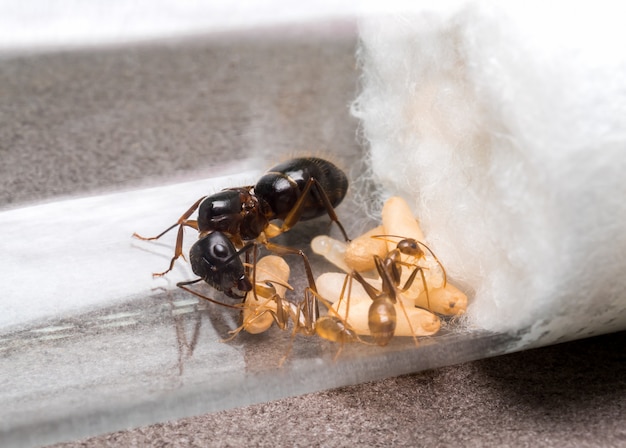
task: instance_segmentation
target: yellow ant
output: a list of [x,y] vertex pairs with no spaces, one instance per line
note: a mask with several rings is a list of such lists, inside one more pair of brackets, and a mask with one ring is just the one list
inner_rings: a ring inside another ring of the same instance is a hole
[[[295,335],[299,333],[309,336],[316,335],[324,339],[342,344],[335,357],[339,355],[345,342],[363,342],[344,320],[332,308],[331,304],[310,287],[306,288],[304,292],[304,300],[297,304],[285,299],[285,291],[294,289],[287,283],[289,275],[289,266],[281,257],[270,255],[259,259],[255,267],[256,271],[256,278],[254,289],[248,293],[242,307],[243,312],[242,325],[230,332],[231,336],[224,341],[230,341],[244,330],[249,333],[256,334],[267,331],[274,322],[280,330],[287,330],[291,323],[292,333],[292,341],[280,364],[284,362],[291,350]],[[318,311],[320,302],[329,310],[327,315],[320,316]]]
[[[408,291],[419,273],[429,304],[428,286],[424,272],[425,268],[417,262],[425,257],[424,248],[431,254],[443,271],[444,285],[446,281],[445,269],[431,249],[424,244],[414,239],[390,235],[376,235],[371,238],[387,239],[392,238],[401,238],[395,247],[383,257],[373,254],[374,265],[381,282],[380,289],[376,288],[357,271],[353,270],[345,277],[337,306],[339,310],[344,299],[347,286],[348,290],[344,319],[349,322],[352,279],[356,280],[361,286],[371,301],[367,314],[367,326],[372,337],[377,344],[382,346],[387,345],[396,332],[397,320],[396,305],[401,309],[407,323],[409,332],[417,345],[417,334],[408,311],[400,296]],[[435,322],[438,330],[439,320],[435,315],[425,310],[421,310],[427,313],[420,312],[420,321],[425,319],[431,326]],[[410,267],[412,270],[406,281],[402,285],[402,267]],[[411,262],[402,260],[403,256],[412,258]],[[412,317],[416,314],[411,312]]]

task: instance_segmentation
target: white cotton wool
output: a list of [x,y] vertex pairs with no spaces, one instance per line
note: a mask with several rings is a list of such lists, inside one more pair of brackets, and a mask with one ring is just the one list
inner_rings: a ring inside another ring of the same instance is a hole
[[524,347],[626,329],[626,46],[626,28],[616,7],[598,2],[524,2],[457,2],[441,7],[420,5],[410,14],[368,18],[361,21],[359,57],[362,69],[362,91],[353,106],[353,114],[360,119],[374,177],[387,195],[401,195],[411,204],[433,249],[445,264],[452,279],[467,290],[472,298],[467,317],[469,325],[491,331],[519,333]]

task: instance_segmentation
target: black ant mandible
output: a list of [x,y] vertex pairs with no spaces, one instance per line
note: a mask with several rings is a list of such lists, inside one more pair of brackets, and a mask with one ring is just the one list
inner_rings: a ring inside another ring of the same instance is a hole
[[[241,298],[252,289],[252,284],[243,269],[239,256],[258,244],[264,245],[268,250],[282,255],[295,254],[302,257],[310,287],[315,291],[315,283],[309,262],[303,251],[273,244],[269,240],[287,231],[298,222],[315,218],[327,213],[331,220],[337,224],[346,241],[350,241],[334,210],[341,202],[347,193],[348,181],[344,172],[332,163],[320,158],[308,157],[291,159],[268,170],[254,186],[237,187],[225,189],[213,195],[200,198],[172,225],[155,237],[144,237],[134,232],[133,237],[143,240],[157,240],[178,225],[178,231],[175,252],[166,271],[152,275],[161,277],[172,270],[176,261],[182,254],[184,227],[190,227],[199,231],[199,239],[190,249],[190,261],[193,272],[201,278],[187,282],[182,282],[177,285],[190,291],[186,286],[202,280],[231,297]],[[198,215],[196,220],[189,219],[197,209]],[[273,220],[282,220],[282,225],[273,224]]]

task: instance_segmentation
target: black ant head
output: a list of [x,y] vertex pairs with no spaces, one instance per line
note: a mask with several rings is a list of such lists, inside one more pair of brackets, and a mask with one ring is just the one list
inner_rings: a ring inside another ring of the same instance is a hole
[[252,285],[246,274],[244,266],[235,247],[225,234],[216,231],[208,234],[194,243],[190,250],[190,262],[194,273],[205,280],[208,284],[232,298],[243,299],[248,291],[252,290]]

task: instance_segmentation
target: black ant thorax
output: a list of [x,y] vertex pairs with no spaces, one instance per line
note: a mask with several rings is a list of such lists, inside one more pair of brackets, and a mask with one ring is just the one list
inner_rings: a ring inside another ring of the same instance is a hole
[[229,188],[205,198],[200,205],[198,211],[198,229],[201,235],[215,231],[223,232],[231,236],[235,236],[244,241],[256,239],[267,226],[273,214],[268,204],[253,193],[253,187]]

